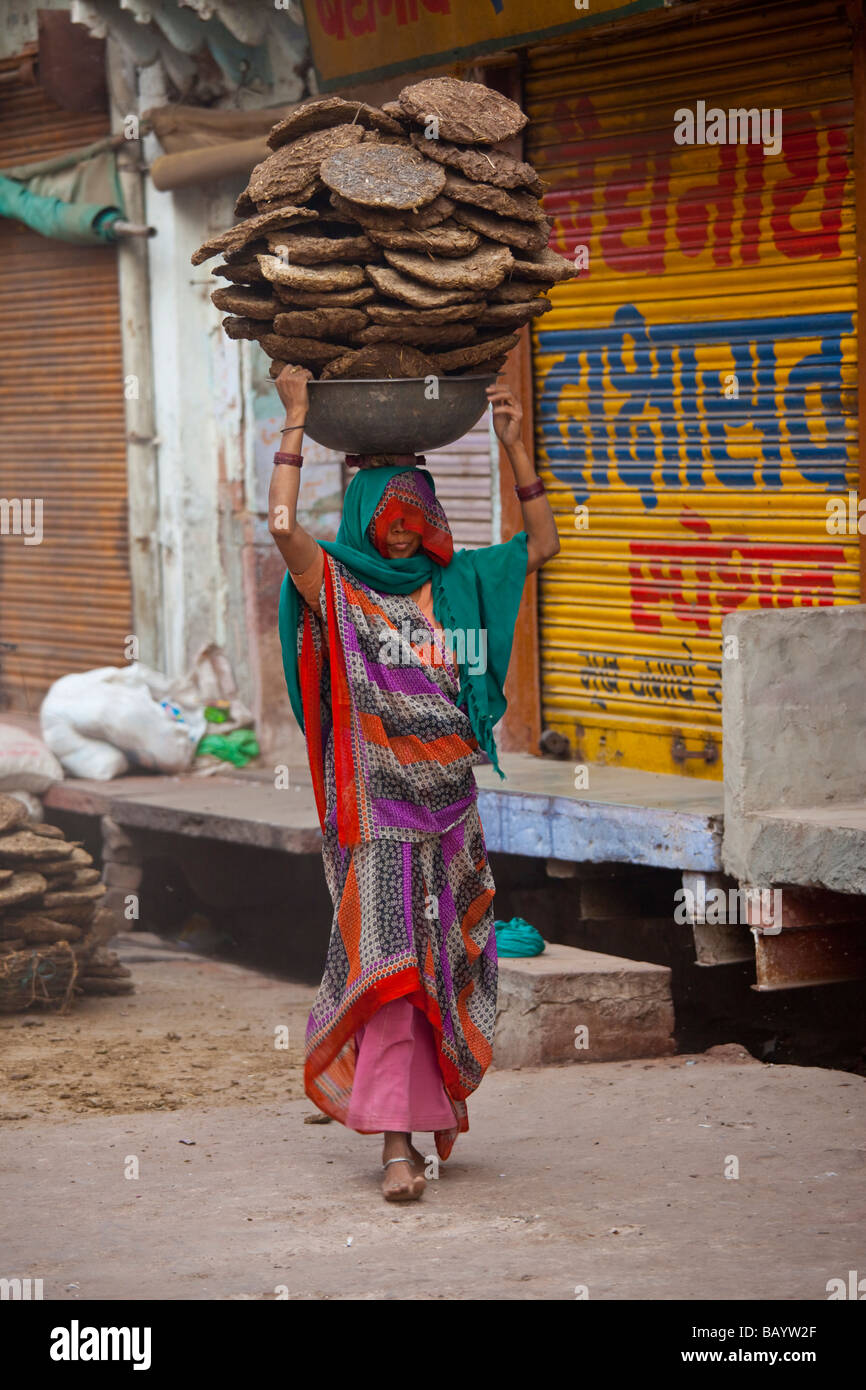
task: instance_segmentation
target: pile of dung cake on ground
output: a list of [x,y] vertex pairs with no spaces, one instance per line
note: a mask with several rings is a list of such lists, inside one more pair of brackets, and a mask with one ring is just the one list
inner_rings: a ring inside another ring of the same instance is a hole
[[129,993],[133,987],[128,970],[100,948],[105,934],[98,918],[99,900],[106,891],[91,857],[76,841],[67,841],[60,827],[29,819],[26,807],[14,797],[0,795],[0,1012],[16,1012],[35,1004],[64,1005],[73,993]]
[[319,379],[408,377],[497,372],[518,340],[514,330],[553,307],[545,292],[579,273],[570,261],[547,248],[551,224],[539,202],[544,186],[533,167],[498,148],[523,129],[528,120],[516,103],[482,85],[443,76],[412,84],[381,109],[338,97],[321,98],[300,106],[271,129],[268,141],[274,152],[254,170],[234,209],[242,221],[205,242],[191,258],[195,265],[221,254],[215,274],[232,283],[213,291],[213,302],[228,314],[222,326],[230,338],[256,340],[272,360],[271,377],[287,363],[303,365]]

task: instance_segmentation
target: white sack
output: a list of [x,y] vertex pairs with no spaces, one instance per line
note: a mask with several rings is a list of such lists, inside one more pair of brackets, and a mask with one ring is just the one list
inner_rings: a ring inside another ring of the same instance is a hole
[[48,745],[38,738],[15,725],[0,723],[0,791],[11,793],[17,791],[36,793],[45,792],[53,783],[63,781],[63,769]]

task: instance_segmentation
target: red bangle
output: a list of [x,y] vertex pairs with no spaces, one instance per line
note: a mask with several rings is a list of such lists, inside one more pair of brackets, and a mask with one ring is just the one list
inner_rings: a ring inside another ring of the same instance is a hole
[[530,500],[545,493],[545,487],[543,483],[539,478],[533,482],[525,485],[515,485],[515,491],[519,500],[523,501]]
[[280,465],[288,465],[300,468],[302,466],[303,456],[299,454],[287,453],[275,451],[273,462],[275,466]]

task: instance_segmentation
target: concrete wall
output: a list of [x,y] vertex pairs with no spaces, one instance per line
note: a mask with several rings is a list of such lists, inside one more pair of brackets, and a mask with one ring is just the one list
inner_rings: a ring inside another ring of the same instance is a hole
[[737,645],[723,660],[723,747],[725,771],[725,818],[723,858],[725,870],[742,882],[817,882],[841,891],[856,892],[857,875],[864,871],[852,863],[853,877],[845,867],[846,856],[857,855],[858,804],[866,813],[866,604],[820,608],[749,611],[729,615],[722,624],[726,647]]

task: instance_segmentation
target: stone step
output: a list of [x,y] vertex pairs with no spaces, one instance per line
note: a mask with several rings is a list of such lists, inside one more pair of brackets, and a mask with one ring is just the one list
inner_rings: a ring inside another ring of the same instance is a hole
[[550,943],[540,956],[499,959],[499,990],[492,1064],[504,1068],[571,1062],[615,1061],[672,1055],[674,1015],[668,967]]

